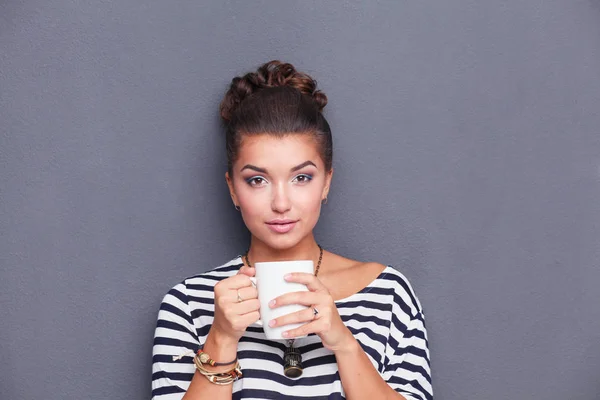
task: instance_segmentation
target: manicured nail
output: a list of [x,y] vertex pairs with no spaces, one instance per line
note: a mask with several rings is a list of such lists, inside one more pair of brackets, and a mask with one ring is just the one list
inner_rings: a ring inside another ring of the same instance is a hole
[[272,299],[269,303],[270,308],[271,307],[275,306],[276,302],[275,298],[273,301]]
[[292,276],[292,274],[291,274],[287,273],[289,274],[284,275],[284,279],[287,280],[289,280]]
[[272,320],[269,322],[269,326],[271,327],[274,327],[276,324],[276,320]]
[[284,337],[288,337],[289,336],[289,332],[286,331],[282,333],[283,338]]

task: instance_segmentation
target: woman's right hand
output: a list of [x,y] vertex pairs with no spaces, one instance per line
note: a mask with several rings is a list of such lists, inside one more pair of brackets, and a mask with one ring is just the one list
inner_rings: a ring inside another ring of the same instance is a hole
[[[214,319],[211,331],[221,339],[226,338],[231,341],[237,343],[244,333],[247,327],[257,321],[260,317],[259,311],[260,305],[258,298],[258,293],[250,278],[255,275],[255,270],[244,265],[240,269],[238,274],[225,279],[217,283],[214,288],[214,302],[215,308]],[[242,301],[238,301],[240,297]]]

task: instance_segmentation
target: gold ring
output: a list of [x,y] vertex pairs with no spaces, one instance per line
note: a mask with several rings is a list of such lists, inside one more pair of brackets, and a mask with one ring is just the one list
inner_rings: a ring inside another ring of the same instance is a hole
[[238,288],[237,293],[237,298],[238,302],[243,302],[243,300],[240,295],[239,290]]

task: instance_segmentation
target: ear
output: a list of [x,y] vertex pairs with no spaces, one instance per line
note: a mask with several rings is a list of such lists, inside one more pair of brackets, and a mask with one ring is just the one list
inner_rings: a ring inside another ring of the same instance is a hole
[[333,168],[326,173],[325,181],[325,185],[323,189],[322,196],[321,198],[324,199],[328,197],[332,180],[333,172]]
[[239,205],[237,197],[235,193],[235,191],[232,179],[228,172],[225,173],[225,178],[228,186],[231,198],[235,207]]

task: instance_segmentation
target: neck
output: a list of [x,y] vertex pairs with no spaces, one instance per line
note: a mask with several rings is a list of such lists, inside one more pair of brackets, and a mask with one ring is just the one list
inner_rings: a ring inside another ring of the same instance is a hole
[[248,253],[249,261],[253,264],[256,262],[281,261],[296,260],[313,260],[316,264],[319,257],[319,249],[313,235],[311,234],[298,243],[297,245],[291,248],[279,249],[273,248],[262,242],[253,236],[251,239],[251,244]]

